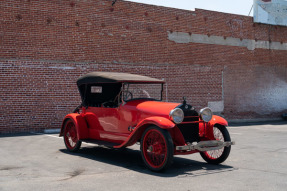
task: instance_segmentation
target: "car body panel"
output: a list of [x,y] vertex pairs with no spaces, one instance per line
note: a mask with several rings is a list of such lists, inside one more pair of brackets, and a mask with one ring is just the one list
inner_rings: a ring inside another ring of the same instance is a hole
[[[118,108],[91,107],[86,108],[84,112],[81,115],[85,120],[87,128],[85,126],[84,129],[78,128],[77,131],[85,131],[85,139],[95,139],[117,143],[122,144],[123,142],[127,142],[131,138],[129,128],[133,127],[137,131],[140,127],[148,125],[155,125],[160,127],[164,129],[172,128],[176,125],[169,119],[169,112],[174,108],[180,104],[178,103],[170,103],[155,101],[138,100],[134,100],[120,105]],[[77,114],[73,114],[66,115],[76,121]],[[80,138],[84,137],[79,135]],[[84,119],[80,119],[81,122]]]
[[[135,144],[141,137],[141,135],[148,126],[154,125],[164,129],[168,129],[174,141],[174,145],[181,145],[185,144],[183,136],[181,132],[169,118],[169,112],[180,104],[178,103],[171,103],[152,101],[136,100],[121,105],[117,108],[88,107],[82,114],[74,113],[68,114],[65,118],[62,127],[60,136],[63,136],[63,127],[65,120],[70,119],[75,123],[78,135],[80,139],[95,139],[119,144],[114,148],[119,148],[129,146]],[[199,120],[199,131],[201,140],[214,140],[213,131],[213,126],[216,124],[227,126],[228,124],[226,120],[219,116],[213,115],[211,121],[207,123]],[[131,133],[130,129],[134,129]],[[159,116],[153,116],[157,114]]]

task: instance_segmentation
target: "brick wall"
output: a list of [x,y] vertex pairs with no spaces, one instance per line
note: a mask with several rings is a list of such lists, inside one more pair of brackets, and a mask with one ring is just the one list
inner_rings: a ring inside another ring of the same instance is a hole
[[[167,83],[165,87],[166,99],[173,102],[181,101],[183,96],[198,109],[214,103],[223,103],[220,113],[228,119],[277,118],[283,113],[287,111],[287,59],[286,50],[281,48],[287,41],[287,27],[258,24],[254,24],[251,17],[228,14],[202,10],[190,11],[119,1],[112,8],[111,1],[106,0],[66,1],[53,0],[49,1],[41,0],[7,0],[0,2],[0,103],[1,110],[0,119],[0,133],[5,133],[31,131],[40,131],[47,128],[59,128],[63,117],[74,109],[81,102],[75,82],[77,78],[83,74],[93,71],[106,71],[127,72],[165,79]],[[232,40],[244,43],[246,39],[256,42],[267,42],[270,47],[275,44],[276,48],[259,48],[251,49],[240,46],[220,45],[212,40],[213,36]],[[194,34],[201,35],[212,43],[177,42],[170,39],[168,34],[183,33],[185,38]]]

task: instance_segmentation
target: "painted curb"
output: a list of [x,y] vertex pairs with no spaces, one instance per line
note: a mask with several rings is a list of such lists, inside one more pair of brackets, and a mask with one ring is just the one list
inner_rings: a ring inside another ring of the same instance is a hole
[[60,129],[45,129],[44,132],[45,133],[49,134],[52,133],[50,134],[55,133],[60,133]]

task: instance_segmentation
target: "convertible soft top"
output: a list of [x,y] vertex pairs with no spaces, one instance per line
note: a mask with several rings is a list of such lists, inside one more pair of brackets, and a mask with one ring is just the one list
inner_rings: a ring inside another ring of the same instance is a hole
[[164,83],[164,80],[160,80],[155,78],[133,74],[126,73],[108,72],[92,72],[80,77],[77,81],[77,85],[79,86],[84,84],[101,83],[122,83],[126,82],[133,83]]

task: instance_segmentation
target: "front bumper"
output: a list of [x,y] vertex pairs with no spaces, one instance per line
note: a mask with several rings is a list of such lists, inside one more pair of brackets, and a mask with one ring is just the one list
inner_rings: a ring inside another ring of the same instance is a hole
[[202,152],[205,151],[217,150],[222,148],[224,147],[228,147],[232,145],[235,145],[235,142],[233,141],[228,142],[224,142],[216,140],[211,140],[213,141],[203,141],[199,142],[195,145],[189,143],[189,144],[182,146],[176,146],[176,150],[179,151],[190,151],[197,150]]

